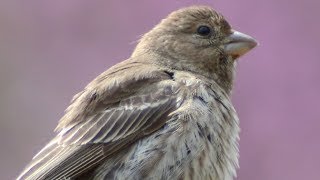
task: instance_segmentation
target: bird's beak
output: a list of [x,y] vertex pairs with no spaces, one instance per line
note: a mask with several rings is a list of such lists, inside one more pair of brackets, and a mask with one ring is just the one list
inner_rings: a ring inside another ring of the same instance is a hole
[[235,59],[243,55],[253,48],[258,44],[256,40],[248,35],[241,33],[237,31],[233,31],[233,33],[229,35],[226,39],[226,43],[224,45],[224,49],[227,54],[232,56]]

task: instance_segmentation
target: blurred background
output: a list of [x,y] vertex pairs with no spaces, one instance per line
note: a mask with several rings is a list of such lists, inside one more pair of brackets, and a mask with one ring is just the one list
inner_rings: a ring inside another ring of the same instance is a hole
[[129,57],[140,35],[146,32],[172,11],[182,7],[194,4],[207,4],[222,12],[235,29],[253,36],[260,42],[261,45],[239,60],[235,89],[233,95],[233,101],[241,119],[240,164],[237,180],[320,180],[320,110],[319,106],[320,94],[320,61],[319,57],[320,29],[320,0],[270,0],[266,1],[246,0],[158,0],[154,1],[146,0],[131,1],[117,0],[67,0],[44,1],[38,0],[0,0],[0,175],[1,179],[14,179],[32,158],[54,135],[53,131],[73,95],[83,89],[86,84],[99,74],[116,63]]

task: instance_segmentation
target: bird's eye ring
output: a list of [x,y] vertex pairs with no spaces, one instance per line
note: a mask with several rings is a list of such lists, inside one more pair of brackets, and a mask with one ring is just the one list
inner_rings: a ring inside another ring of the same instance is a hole
[[206,26],[199,26],[197,30],[197,33],[202,36],[208,36],[210,33],[211,35],[211,31],[210,27]]

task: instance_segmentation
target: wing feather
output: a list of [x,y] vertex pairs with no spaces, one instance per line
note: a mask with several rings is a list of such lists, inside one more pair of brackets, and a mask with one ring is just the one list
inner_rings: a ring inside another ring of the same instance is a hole
[[[130,71],[130,67],[119,68],[115,68],[109,73],[104,73],[90,84],[96,87],[87,88],[82,92],[77,94],[58,127],[59,133],[46,147],[37,154],[29,165],[18,179],[52,179],[73,178],[78,176],[89,170],[114,153],[140,138],[155,131],[163,126],[168,119],[168,115],[177,108],[177,99],[178,84],[173,82],[167,74],[157,68],[155,69],[149,68],[146,72],[146,67],[140,64],[141,70],[135,62],[134,67],[135,71]],[[122,77],[117,79],[113,77]]]

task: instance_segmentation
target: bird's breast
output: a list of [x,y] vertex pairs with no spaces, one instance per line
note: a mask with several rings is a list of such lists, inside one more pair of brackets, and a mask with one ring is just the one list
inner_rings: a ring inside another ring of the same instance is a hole
[[197,89],[198,93],[183,102],[179,108],[171,115],[165,126],[160,129],[151,135],[142,139],[133,145],[125,157],[120,159],[121,165],[114,172],[117,179],[125,179],[125,177],[133,177],[133,179],[205,179],[224,180],[231,179],[235,174],[235,170],[238,163],[238,151],[237,147],[238,133],[237,118],[235,114],[229,110],[212,96],[206,92]]

